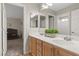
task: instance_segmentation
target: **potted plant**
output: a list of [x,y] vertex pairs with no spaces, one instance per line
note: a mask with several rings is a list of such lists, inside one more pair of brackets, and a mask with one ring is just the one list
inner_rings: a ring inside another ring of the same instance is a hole
[[53,38],[57,36],[55,35],[59,32],[58,31],[57,29],[46,29],[45,32],[45,36],[52,37]]

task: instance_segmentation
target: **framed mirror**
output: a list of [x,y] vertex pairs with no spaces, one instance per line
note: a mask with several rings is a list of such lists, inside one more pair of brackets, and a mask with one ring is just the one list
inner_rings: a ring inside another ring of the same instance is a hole
[[46,26],[46,17],[42,15],[40,15],[40,28],[45,28]]
[[57,21],[57,26],[59,33],[60,34],[69,35],[70,33],[70,24],[69,17],[67,16],[62,16],[64,17],[59,17],[59,19]]
[[54,28],[54,16],[48,16],[49,24],[49,28]]
[[77,10],[73,10],[71,13],[71,35],[75,36],[79,36],[79,9],[75,9]]
[[33,13],[33,15],[31,12],[30,21],[30,27],[33,28],[37,28],[38,26],[38,14]]

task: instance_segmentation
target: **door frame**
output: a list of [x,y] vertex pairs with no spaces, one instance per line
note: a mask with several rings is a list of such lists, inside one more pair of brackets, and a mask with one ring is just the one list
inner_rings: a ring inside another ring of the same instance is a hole
[[[15,3],[9,3],[10,5],[19,6],[17,7],[22,7],[23,9],[23,34],[22,32],[23,36],[23,49],[22,49],[24,53],[24,13],[25,9],[24,11],[24,5],[22,5],[18,3],[17,4]],[[3,4],[5,5],[5,3]],[[5,7],[5,8],[6,8],[7,7]],[[7,19],[6,20],[7,22]],[[6,24],[7,26],[7,23]],[[7,34],[6,33],[6,35],[7,35]],[[6,50],[6,52],[7,52],[7,51]]]
[[3,44],[2,38],[3,40],[2,28],[3,25],[2,24],[3,20],[2,22],[3,16],[3,10],[2,3],[0,3],[0,56],[4,55],[3,54],[2,52],[3,50],[2,45],[3,47],[2,42]]

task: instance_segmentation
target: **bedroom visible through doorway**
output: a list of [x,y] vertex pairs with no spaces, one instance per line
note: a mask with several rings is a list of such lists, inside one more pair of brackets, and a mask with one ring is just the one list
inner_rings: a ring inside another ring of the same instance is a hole
[[6,56],[19,56],[23,55],[23,8],[22,7],[10,4],[7,4],[6,2],[5,6],[6,10],[7,22],[7,51]]

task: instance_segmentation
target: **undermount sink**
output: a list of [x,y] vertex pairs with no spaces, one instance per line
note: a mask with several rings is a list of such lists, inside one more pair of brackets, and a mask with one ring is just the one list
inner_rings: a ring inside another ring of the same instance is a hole
[[79,43],[79,42],[75,41],[70,40],[72,41],[60,40],[53,40],[53,42],[57,43],[57,44],[65,46],[70,46],[68,47],[73,46],[77,46]]

